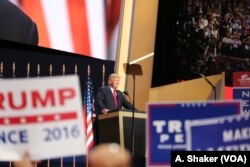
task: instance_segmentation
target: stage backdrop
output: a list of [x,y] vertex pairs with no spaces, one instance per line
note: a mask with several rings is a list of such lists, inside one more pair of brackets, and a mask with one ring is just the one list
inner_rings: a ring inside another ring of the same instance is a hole
[[[94,58],[71,53],[40,47],[29,45],[12,42],[2,41],[0,39],[0,51],[1,55],[0,57],[0,61],[3,67],[2,72],[3,78],[14,78],[12,77],[20,78],[27,77],[28,62],[30,65],[30,73],[29,77],[48,76],[50,75],[50,66],[52,66],[52,76],[57,75],[63,75],[64,70],[64,75],[75,74],[75,69],[77,65],[77,74],[80,76],[81,90],[83,94],[88,72],[88,65],[90,68],[90,77],[93,83],[93,91],[96,96],[97,91],[103,84],[107,84],[108,75],[114,71],[114,61],[104,60]],[[12,71],[14,66],[14,72]]]
[[[96,1],[90,0],[32,0],[34,1],[26,0],[9,0],[30,18],[37,26],[39,41],[38,45],[40,46],[76,53],[102,59],[111,60],[115,60],[116,56],[116,50],[117,48],[120,24],[120,16],[123,0],[100,0]],[[10,34],[18,23],[14,22],[10,26],[11,29]],[[9,18],[1,20],[3,27],[7,21],[9,25]],[[10,7],[13,12],[17,11],[16,7]],[[17,12],[17,18],[20,18],[20,12]],[[8,10],[5,4],[5,11]],[[2,3],[0,3],[0,8],[2,7]]]

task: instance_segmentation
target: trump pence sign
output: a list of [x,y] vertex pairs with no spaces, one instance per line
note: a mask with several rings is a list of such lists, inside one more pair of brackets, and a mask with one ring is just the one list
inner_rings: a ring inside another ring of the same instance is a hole
[[62,77],[52,77],[21,79],[6,79],[0,81],[0,161],[9,161],[20,160],[24,152],[28,150],[32,160],[38,160],[50,158],[57,158],[63,156],[81,155],[86,153],[85,139],[84,130],[79,80],[77,76],[66,76]]

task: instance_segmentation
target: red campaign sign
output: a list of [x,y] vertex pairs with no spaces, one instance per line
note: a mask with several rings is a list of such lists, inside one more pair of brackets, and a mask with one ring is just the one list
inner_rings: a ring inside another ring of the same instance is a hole
[[[31,159],[36,161],[50,158],[67,157],[74,155],[82,155],[86,154],[86,135],[84,132],[84,128],[82,111],[81,94],[78,76],[74,75],[70,76],[58,77],[47,77],[23,79],[9,79],[1,80],[0,85],[0,93],[0,161],[17,161],[21,159],[24,152],[28,151],[30,153]],[[66,145],[71,147],[61,147]]]
[[250,87],[250,72],[234,72],[233,75],[233,87]]

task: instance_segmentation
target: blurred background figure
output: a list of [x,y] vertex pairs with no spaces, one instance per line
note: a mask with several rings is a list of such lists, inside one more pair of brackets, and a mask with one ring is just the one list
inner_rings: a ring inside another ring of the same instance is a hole
[[35,22],[19,8],[18,7],[7,0],[1,0],[0,3],[0,20],[1,24],[0,29],[0,39],[2,39],[12,41],[29,44],[36,45],[37,45],[39,40],[37,26]]
[[97,1],[89,0],[37,0],[33,1],[29,0],[9,0],[26,13],[37,25],[39,36],[39,46],[76,53],[87,56],[90,56],[101,59],[116,60],[116,50],[118,41],[120,24],[120,16],[122,5],[122,0],[99,0]]
[[89,161],[89,167],[131,167],[131,163],[132,163],[131,159],[131,155],[130,152],[125,149],[124,150],[119,147],[121,146],[115,143],[107,143],[105,144],[101,144],[92,149],[89,154],[89,158],[88,163]]

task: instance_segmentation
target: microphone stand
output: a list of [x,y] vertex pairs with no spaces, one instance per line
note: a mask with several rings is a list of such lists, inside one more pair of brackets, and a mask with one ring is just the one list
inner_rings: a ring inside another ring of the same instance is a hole
[[[129,102],[131,102],[132,101],[130,96],[127,91],[123,91],[123,94],[127,96],[129,98]],[[132,110],[132,108],[129,109]]]
[[132,139],[131,144],[131,154],[133,159],[134,155],[134,123],[135,109],[135,75],[133,75],[133,100],[132,107],[133,105],[132,112],[132,126],[131,124],[132,128],[132,133],[131,131],[132,135],[131,133],[132,136],[131,141]]
[[134,125],[135,119],[134,121],[135,117],[135,76],[138,75],[142,75],[143,73],[142,74],[142,69],[140,64],[125,64],[127,68],[126,69],[126,74],[134,76],[133,77],[133,101],[132,108],[133,106],[132,111],[132,122],[131,127],[132,125],[131,134],[132,132],[131,137],[131,150],[132,160],[134,157],[134,137],[135,139],[134,133],[134,129],[135,129]]
[[200,76],[205,79],[207,83],[211,86],[214,93],[214,100],[216,100],[217,99],[216,94],[217,94],[216,91],[216,86],[213,85],[207,78],[207,77],[200,73],[199,74]]

